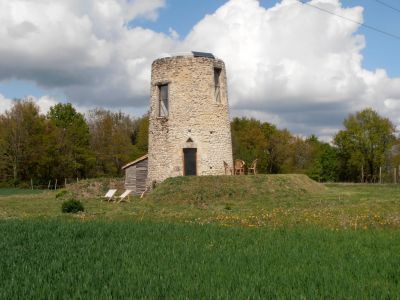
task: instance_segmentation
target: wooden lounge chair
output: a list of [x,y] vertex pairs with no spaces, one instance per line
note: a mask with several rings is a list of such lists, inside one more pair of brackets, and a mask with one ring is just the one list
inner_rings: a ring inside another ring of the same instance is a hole
[[107,201],[111,201],[113,198],[117,190],[118,189],[110,189],[103,197],[104,199],[105,197]]
[[223,161],[225,171],[225,175],[230,174],[228,175],[232,175],[233,171],[231,167],[230,167],[226,161]]
[[237,159],[235,160],[234,169],[234,173],[235,175],[239,175],[244,174],[245,166],[245,162],[243,160]]
[[124,193],[117,197],[120,199],[116,202],[119,203],[122,201],[126,201],[126,198],[130,195],[128,194],[132,193],[132,190],[126,190]]
[[256,174],[256,170],[258,159],[255,159],[252,163],[248,169],[248,174],[254,174],[254,175]]

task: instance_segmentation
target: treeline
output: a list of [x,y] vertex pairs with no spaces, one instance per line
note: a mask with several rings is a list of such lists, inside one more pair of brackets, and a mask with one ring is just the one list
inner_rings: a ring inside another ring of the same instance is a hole
[[[148,117],[133,118],[127,114],[100,109],[91,110],[85,115],[79,113],[70,103],[53,105],[46,115],[40,113],[39,109],[33,101],[28,99],[15,101],[11,109],[0,115],[0,182],[11,184],[31,181],[46,183],[50,179],[106,177],[120,176],[122,165],[147,153],[148,141]],[[257,170],[261,173],[303,173],[318,181],[349,181],[358,182],[363,181],[376,182],[380,171],[386,174],[400,173],[400,141],[395,135],[395,127],[389,120],[380,116],[370,108],[360,112],[348,116],[344,121],[344,128],[335,135],[332,144],[322,142],[314,135],[304,138],[291,134],[287,129],[278,129],[275,125],[249,118],[234,118],[231,124],[234,157],[242,159],[249,163],[257,157],[259,161]]]
[[234,157],[240,158],[249,163],[255,158],[259,159],[258,170],[263,173],[303,173],[318,181],[378,182],[381,174],[384,181],[393,182],[395,178],[399,183],[400,167],[400,139],[396,137],[395,127],[391,121],[378,115],[374,110],[368,108],[351,115],[343,121],[344,128],[334,136],[332,144],[322,142],[314,135],[304,138],[293,135],[286,129],[281,130],[269,123],[247,118],[235,118],[232,123],[232,133]]
[[70,103],[52,106],[46,116],[41,114],[37,105],[30,99],[15,101],[11,109],[0,115],[0,181],[12,184],[34,180],[37,184],[44,183],[51,179],[103,177],[117,176],[121,174],[121,167],[127,162],[146,153],[147,149],[148,118],[145,116],[135,119],[124,113],[98,109],[89,111],[86,117],[77,111]]

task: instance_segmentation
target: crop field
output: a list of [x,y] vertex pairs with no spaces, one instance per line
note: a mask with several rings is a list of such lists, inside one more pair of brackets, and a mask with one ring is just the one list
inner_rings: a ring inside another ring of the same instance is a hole
[[[60,191],[46,191],[36,194],[25,191],[0,190],[0,299],[21,298],[196,298],[303,298],[356,299],[373,298],[397,299],[400,294],[400,185],[318,184],[301,175],[235,176],[182,178],[169,179],[144,198],[132,197],[128,203],[102,202],[101,197],[112,184],[110,180],[84,181]],[[61,214],[61,203],[72,198],[82,200],[86,212],[75,214]]]
[[359,298],[397,298],[400,294],[400,236],[397,231],[390,230],[348,231],[335,231],[313,228],[281,229],[277,230],[253,229],[239,227],[229,228],[212,225],[196,225],[146,222],[105,221],[82,222],[63,220],[25,220],[0,221],[0,299],[41,298],[187,298],[279,298],[327,298],[332,299]]

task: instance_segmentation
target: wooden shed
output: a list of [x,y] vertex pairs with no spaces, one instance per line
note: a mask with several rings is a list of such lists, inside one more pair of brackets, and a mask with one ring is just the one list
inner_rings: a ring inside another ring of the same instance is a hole
[[148,171],[148,156],[147,154],[129,163],[122,167],[123,170],[125,170],[125,189],[132,190],[134,194],[140,195],[145,191]]

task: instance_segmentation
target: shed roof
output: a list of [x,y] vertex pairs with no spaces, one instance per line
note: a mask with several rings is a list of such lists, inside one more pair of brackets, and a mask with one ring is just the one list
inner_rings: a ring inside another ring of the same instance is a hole
[[146,159],[148,159],[148,154],[145,155],[137,159],[136,160],[131,162],[127,164],[122,167],[123,170],[140,162]]

